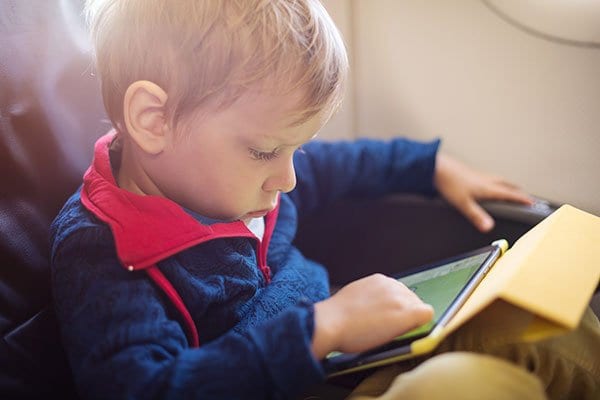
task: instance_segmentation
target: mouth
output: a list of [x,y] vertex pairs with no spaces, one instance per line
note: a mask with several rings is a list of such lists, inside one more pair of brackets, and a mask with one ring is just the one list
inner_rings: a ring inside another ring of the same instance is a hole
[[271,208],[254,211],[251,212],[246,214],[247,217],[252,218],[258,218],[263,217],[274,209],[274,207]]

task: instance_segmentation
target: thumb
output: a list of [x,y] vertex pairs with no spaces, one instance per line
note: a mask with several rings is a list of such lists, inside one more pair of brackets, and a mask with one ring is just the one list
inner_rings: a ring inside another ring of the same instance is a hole
[[494,227],[495,223],[492,217],[473,199],[469,199],[463,206],[459,207],[459,209],[476,228],[482,232],[488,232]]

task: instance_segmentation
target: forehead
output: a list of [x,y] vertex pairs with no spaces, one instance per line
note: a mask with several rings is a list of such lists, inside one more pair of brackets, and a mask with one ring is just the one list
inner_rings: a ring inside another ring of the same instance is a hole
[[302,119],[305,111],[302,107],[302,91],[286,94],[275,94],[265,91],[248,91],[229,107],[223,111],[223,115],[229,124],[234,126],[241,135],[252,136],[267,140],[293,143],[309,141],[321,127],[326,119],[322,113],[318,113],[307,119]]
[[243,95],[229,107],[229,111],[244,117],[248,123],[267,124],[274,124],[281,128],[296,125],[303,111],[301,101],[303,92],[299,91],[287,94],[276,94],[267,91],[251,90]]
[[286,94],[276,94],[272,91],[248,90],[231,104],[221,109],[199,110],[191,115],[181,128],[189,132],[212,132],[219,135],[235,137],[249,144],[254,143],[265,148],[272,146],[291,145],[297,146],[310,140],[322,126],[328,117],[325,112],[320,112],[309,118],[302,119],[305,111],[302,105],[303,91]]

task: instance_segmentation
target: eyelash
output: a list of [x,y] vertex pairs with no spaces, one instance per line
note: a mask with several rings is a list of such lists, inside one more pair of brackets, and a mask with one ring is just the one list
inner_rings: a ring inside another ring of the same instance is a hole
[[263,152],[250,148],[249,147],[249,151],[253,159],[261,161],[270,161],[276,159],[279,155],[279,149],[275,149],[274,151],[270,152]]
[[[253,159],[260,161],[270,161],[276,159],[279,155],[279,150],[278,148],[274,150],[271,152],[262,152],[255,149],[249,148],[249,151]],[[296,150],[302,154],[305,154],[305,152],[301,145],[300,147]]]

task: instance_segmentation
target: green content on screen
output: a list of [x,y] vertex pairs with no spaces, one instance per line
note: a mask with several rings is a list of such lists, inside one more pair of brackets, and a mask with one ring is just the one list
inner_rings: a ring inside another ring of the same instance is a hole
[[428,323],[412,330],[396,338],[396,340],[409,338],[429,332],[435,325],[457,297],[466,284],[478,270],[490,253],[483,253],[434,268],[412,274],[398,279],[419,296],[423,302],[431,305],[434,310],[434,318]]

